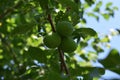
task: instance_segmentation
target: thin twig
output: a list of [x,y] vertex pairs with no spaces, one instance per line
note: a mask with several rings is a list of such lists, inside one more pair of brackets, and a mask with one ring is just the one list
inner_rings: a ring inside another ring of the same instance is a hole
[[63,68],[68,76],[70,74],[65,62],[64,57],[64,53],[59,47],[58,49],[60,56],[60,57],[62,68],[63,71]]
[[53,22],[51,16],[51,14],[48,14],[48,21],[50,22],[52,29],[53,32],[56,32]]

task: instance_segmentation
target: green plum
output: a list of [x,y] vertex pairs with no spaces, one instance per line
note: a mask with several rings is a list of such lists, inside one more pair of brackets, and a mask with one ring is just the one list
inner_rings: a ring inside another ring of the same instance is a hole
[[62,22],[58,22],[58,24],[56,26],[56,30],[59,35],[67,37],[72,35],[74,29],[72,24],[70,22],[64,21],[60,21]]
[[61,46],[60,44],[61,49],[65,52],[69,52],[68,53],[75,51],[77,47],[77,43],[71,38],[63,38],[61,42]]
[[59,46],[61,42],[61,38],[57,33],[53,33],[50,35],[46,35],[43,40],[44,44],[49,48],[55,48]]

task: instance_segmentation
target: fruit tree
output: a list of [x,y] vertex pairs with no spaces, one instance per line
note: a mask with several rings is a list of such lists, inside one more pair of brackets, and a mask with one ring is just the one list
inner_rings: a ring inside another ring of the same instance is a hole
[[[86,26],[87,20],[84,16],[92,17],[99,21],[101,15],[105,19],[109,19],[110,17],[114,17],[114,13],[117,8],[118,7],[112,6],[112,2],[108,2],[105,7],[106,13],[101,13],[100,9],[102,5],[102,1],[92,0],[0,0],[0,80],[80,80],[79,78],[86,80],[93,80],[93,79],[97,80],[104,74],[106,69],[108,69],[119,74],[120,74],[119,67],[120,69],[120,64],[119,60],[120,60],[119,52],[115,49],[111,49],[109,53],[108,57],[103,60],[98,60],[98,54],[105,51],[99,44],[106,44],[110,42],[109,37],[106,35],[101,38],[98,33],[92,28]],[[97,61],[105,67],[94,67],[91,62]],[[88,46],[95,50],[94,51],[88,50],[89,51],[84,51],[85,48],[88,48]],[[86,10],[92,8],[90,12]],[[101,45],[105,47],[107,46]]]

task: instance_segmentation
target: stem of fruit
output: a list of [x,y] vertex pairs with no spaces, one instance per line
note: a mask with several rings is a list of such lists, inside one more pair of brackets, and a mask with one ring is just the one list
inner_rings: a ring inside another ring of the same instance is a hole
[[[58,49],[60,56],[60,60],[61,64],[60,62],[61,70],[62,73],[64,69],[65,71],[65,72],[68,76],[70,74],[65,62],[64,57],[64,53],[60,48],[59,46]],[[50,14],[48,14],[48,21],[50,22],[51,26],[53,32],[56,32],[55,27],[53,23],[52,18]]]

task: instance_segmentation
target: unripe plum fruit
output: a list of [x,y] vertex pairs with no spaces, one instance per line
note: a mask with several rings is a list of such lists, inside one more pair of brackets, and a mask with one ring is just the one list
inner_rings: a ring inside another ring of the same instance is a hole
[[60,46],[63,51],[66,52],[70,53],[71,52],[75,51],[77,47],[77,43],[75,43],[75,41],[71,38],[63,38],[62,42],[61,40],[61,45]]
[[57,33],[61,35],[62,36],[63,36],[67,37],[72,35],[73,31],[73,29],[74,29],[72,24],[70,22],[64,21],[60,21],[62,22],[58,22],[58,24],[56,26]]
[[61,38],[57,33],[53,33],[50,35],[46,35],[43,40],[44,44],[49,48],[55,48],[59,46],[61,42]]

